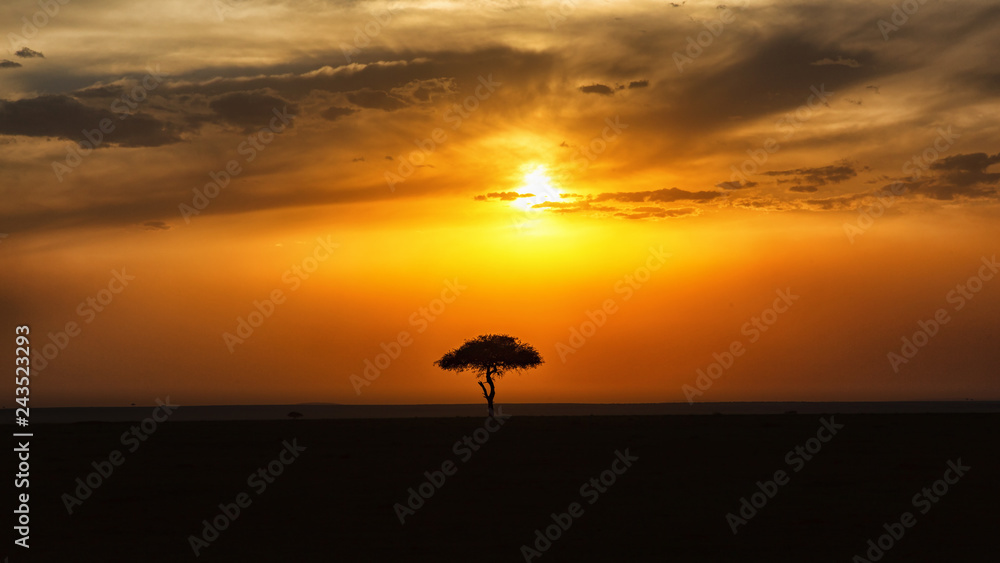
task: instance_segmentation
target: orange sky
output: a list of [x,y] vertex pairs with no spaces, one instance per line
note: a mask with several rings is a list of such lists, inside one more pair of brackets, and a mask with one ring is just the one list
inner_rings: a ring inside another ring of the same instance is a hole
[[[178,404],[297,403],[469,403],[483,400],[472,375],[440,371],[431,363],[464,340],[486,332],[509,333],[537,347],[546,364],[498,383],[498,402],[683,402],[688,387],[737,341],[743,352],[708,386],[703,378],[697,401],[997,399],[999,283],[985,264],[998,252],[998,90],[989,59],[1000,41],[990,30],[1000,11],[986,3],[926,4],[887,39],[879,27],[892,8],[858,4],[758,2],[728,7],[693,1],[675,9],[653,1],[587,4],[560,14],[559,3],[315,3],[307,14],[283,2],[230,2],[220,15],[206,3],[163,2],[143,14],[106,1],[84,11],[69,4],[34,36],[10,45],[0,74],[0,297],[2,326],[31,325],[34,406],[145,405],[168,395]],[[350,380],[403,333],[408,344],[360,394]],[[941,308],[949,318],[905,364],[891,358]],[[250,336],[235,342],[239,321],[277,294],[279,301]],[[16,22],[38,8],[31,2],[0,7],[0,21]],[[67,154],[103,125],[99,147],[67,161]],[[770,313],[780,290],[798,296],[784,312]],[[612,312],[594,332],[584,324],[605,306]],[[686,49],[707,29],[700,52]]]

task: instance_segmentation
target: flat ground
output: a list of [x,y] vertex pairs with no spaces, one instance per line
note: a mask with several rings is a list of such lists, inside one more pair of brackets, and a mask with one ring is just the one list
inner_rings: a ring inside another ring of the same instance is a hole
[[[566,512],[570,503],[580,503],[584,512],[536,561],[849,562],[904,512],[913,512],[917,523],[886,553],[881,562],[957,562],[996,561],[1000,499],[999,415],[834,415],[835,422],[844,426],[808,462],[788,464],[785,454],[818,434],[821,415],[711,416],[520,417],[515,414],[474,453],[453,452],[455,442],[483,427],[483,419],[312,420],[245,422],[166,422],[131,454],[119,439],[130,423],[86,423],[34,426],[31,457],[31,559],[15,551],[10,561],[176,562],[196,559],[188,538],[203,533],[202,521],[219,515],[219,503],[233,503],[241,492],[253,501],[201,553],[198,561],[524,561],[520,546],[535,543],[535,530],[553,524],[549,514]],[[61,496],[77,488],[75,481],[93,471],[91,462],[104,460],[117,448],[126,460],[69,516]],[[726,517],[780,469],[790,474],[789,481],[734,536]],[[408,492],[450,459],[458,470],[401,525],[392,506],[407,503]],[[263,492],[247,477],[279,456],[286,439],[306,448]],[[949,460],[958,461],[972,468],[935,503],[915,507],[912,498],[944,475]],[[612,466],[617,450],[639,459],[598,496],[580,487]]]

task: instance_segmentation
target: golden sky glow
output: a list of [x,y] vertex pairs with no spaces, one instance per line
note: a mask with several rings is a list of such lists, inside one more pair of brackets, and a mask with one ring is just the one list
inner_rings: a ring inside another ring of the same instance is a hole
[[[996,186],[1000,180],[1000,82],[994,64],[1000,8],[986,1],[928,2],[898,26],[890,6],[865,2],[684,2],[400,2],[170,1],[142,7],[115,1],[63,5],[43,26],[25,27],[39,7],[21,0],[0,6],[6,42],[0,64],[0,318],[4,327],[30,324],[37,351],[52,343],[35,380],[37,405],[121,405],[167,395],[180,404],[332,402],[347,403],[472,403],[481,400],[470,376],[441,371],[430,364],[447,350],[486,331],[512,334],[537,347],[546,364],[498,383],[497,402],[683,402],[689,386],[738,340],[746,349],[696,401],[998,399],[1000,280],[986,277],[1000,240]],[[891,357],[942,308],[950,317],[903,365]],[[399,343],[400,332],[409,333],[396,358],[358,393],[349,379]],[[752,341],[753,319],[774,306],[779,290],[800,296]],[[238,337],[240,324],[255,312],[263,318],[248,337]],[[67,323],[79,324],[79,335],[63,338]]]

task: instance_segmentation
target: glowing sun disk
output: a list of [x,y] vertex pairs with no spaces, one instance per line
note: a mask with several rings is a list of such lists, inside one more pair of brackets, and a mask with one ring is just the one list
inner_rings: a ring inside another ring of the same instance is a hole
[[515,200],[512,204],[526,210],[540,211],[541,209],[532,207],[536,205],[551,201],[558,201],[560,197],[558,189],[552,186],[551,180],[548,176],[545,166],[540,165],[524,176],[524,182],[522,186],[515,191],[520,194],[531,194],[531,197],[522,197]]

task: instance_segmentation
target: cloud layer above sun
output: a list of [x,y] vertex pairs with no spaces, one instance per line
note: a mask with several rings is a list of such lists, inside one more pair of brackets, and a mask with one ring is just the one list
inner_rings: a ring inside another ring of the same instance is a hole
[[[999,80],[989,61],[998,46],[999,7],[985,2],[928,3],[894,31],[891,9],[863,2],[846,5],[755,2],[729,6],[697,1],[671,8],[656,2],[573,4],[547,2],[410,2],[310,3],[222,0],[212,3],[164,2],[139,14],[118,2],[96,2],[84,9],[67,4],[42,27],[11,28],[10,59],[0,81],[0,163],[14,180],[4,183],[0,217],[12,230],[83,223],[135,223],[176,220],[178,205],[278,110],[294,115],[294,123],[254,166],[246,166],[242,181],[286,170],[280,194],[263,184],[245,187],[238,200],[218,205],[221,212],[246,212],[284,206],[398,199],[392,177],[404,179],[407,198],[467,187],[470,197],[512,190],[518,180],[503,172],[513,160],[546,163],[563,188],[584,196],[538,208],[556,212],[581,211],[609,217],[688,217],[719,208],[820,211],[868,206],[879,191],[895,182],[906,182],[905,199],[920,205],[936,202],[995,203]],[[106,119],[113,127],[93,152],[78,160],[73,149]],[[34,3],[18,2],[2,7],[5,22],[34,14]],[[444,142],[426,143],[437,128],[449,136]],[[484,99],[483,79],[497,84]],[[607,123],[619,123],[609,137]]]

